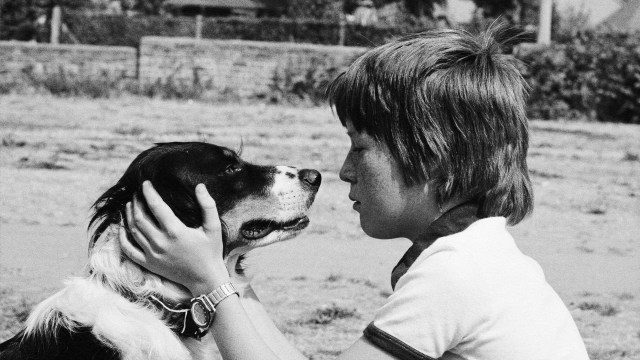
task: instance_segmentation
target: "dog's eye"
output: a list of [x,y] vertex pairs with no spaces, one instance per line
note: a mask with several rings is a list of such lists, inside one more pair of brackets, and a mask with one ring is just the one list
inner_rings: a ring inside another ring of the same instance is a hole
[[224,171],[224,173],[228,175],[236,173],[240,171],[241,169],[241,167],[237,164],[234,164],[227,166]]

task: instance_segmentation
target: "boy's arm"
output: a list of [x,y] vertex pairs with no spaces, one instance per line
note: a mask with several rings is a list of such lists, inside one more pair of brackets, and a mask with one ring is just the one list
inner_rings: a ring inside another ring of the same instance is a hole
[[[307,358],[289,342],[272,321],[253,291],[249,289],[240,301],[237,297],[231,297],[218,304],[216,318],[212,326],[212,332],[220,352],[225,360],[260,359],[303,360]],[[388,360],[396,358],[371,343],[362,336],[349,348],[340,355],[337,359],[348,360]]]
[[241,303],[257,332],[277,357],[281,359],[308,359],[296,348],[295,348],[276,326],[266,311],[266,310],[251,287],[249,285],[242,294]]

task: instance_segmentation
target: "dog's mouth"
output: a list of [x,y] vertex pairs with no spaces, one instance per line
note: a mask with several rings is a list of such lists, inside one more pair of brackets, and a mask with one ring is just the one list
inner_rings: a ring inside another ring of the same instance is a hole
[[243,237],[249,240],[256,240],[264,237],[277,230],[286,231],[300,231],[307,227],[309,223],[309,219],[307,216],[303,216],[284,222],[279,222],[272,220],[261,219],[249,221],[242,226],[241,231]]

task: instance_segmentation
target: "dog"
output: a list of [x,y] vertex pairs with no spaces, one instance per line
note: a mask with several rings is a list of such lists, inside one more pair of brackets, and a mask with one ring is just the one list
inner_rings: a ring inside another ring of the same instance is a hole
[[[250,250],[294,237],[310,224],[306,213],[312,204],[321,182],[319,171],[282,166],[260,166],[243,161],[232,149],[200,142],[174,142],[158,144],[137,156],[116,184],[99,197],[92,207],[94,211],[89,227],[91,231],[88,262],[84,276],[68,279],[63,289],[37,305],[26,321],[26,327],[11,339],[0,345],[0,359],[128,359],[191,359],[190,344],[197,340],[178,335],[184,328],[185,308],[177,305],[187,303],[192,296],[185,288],[149,272],[131,261],[121,252],[117,235],[119,226],[127,227],[125,207],[141,190],[142,182],[149,179],[162,198],[185,225],[194,228],[202,225],[202,214],[193,189],[199,182],[204,184],[216,202],[223,230],[224,258],[233,282],[241,293],[249,284],[243,260]],[[173,315],[178,315],[178,322],[172,321]],[[143,196],[137,197],[145,205]]]

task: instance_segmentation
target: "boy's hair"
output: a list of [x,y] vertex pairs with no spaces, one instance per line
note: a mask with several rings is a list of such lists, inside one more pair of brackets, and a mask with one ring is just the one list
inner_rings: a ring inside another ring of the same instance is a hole
[[442,30],[407,36],[367,51],[331,83],[327,91],[328,98],[344,126],[349,119],[357,131],[364,131],[378,141],[387,145],[400,167],[407,185],[419,184],[428,181],[434,186],[439,204],[457,198],[479,203],[481,216],[505,216],[512,225],[521,221],[533,209],[533,192],[527,169],[528,129],[525,107],[526,86],[512,57],[502,54],[497,37],[505,35],[506,30],[494,26],[477,36],[462,30]]

